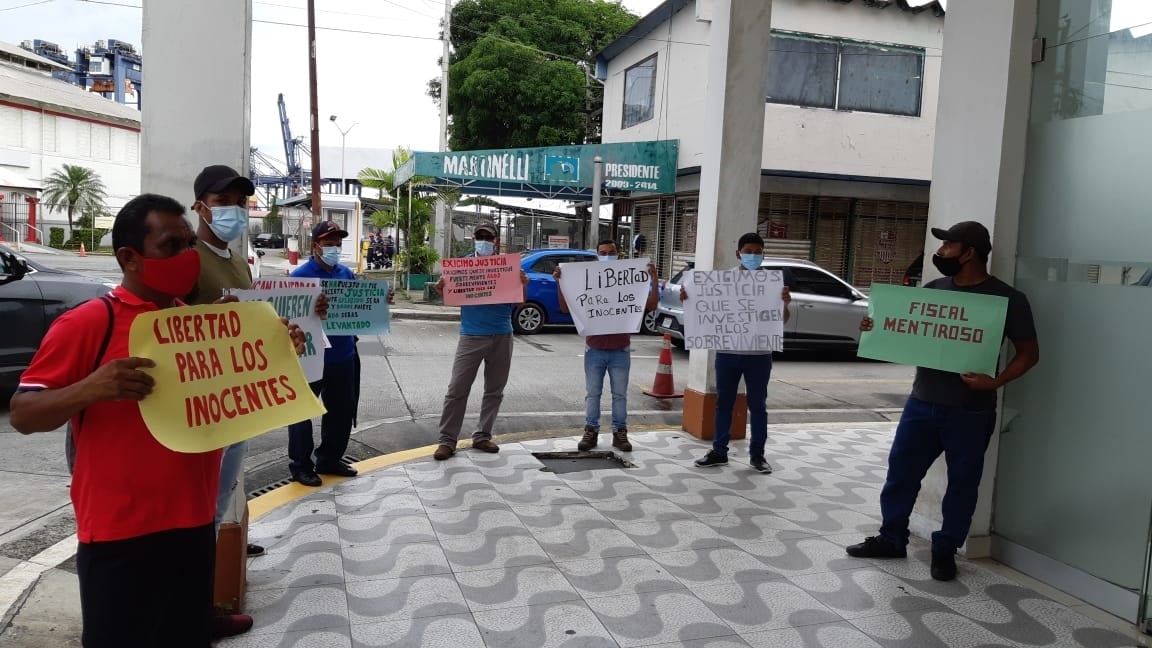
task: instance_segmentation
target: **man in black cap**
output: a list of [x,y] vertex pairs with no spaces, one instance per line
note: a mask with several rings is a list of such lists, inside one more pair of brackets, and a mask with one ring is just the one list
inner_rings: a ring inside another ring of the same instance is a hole
[[[197,242],[195,248],[200,259],[200,271],[196,286],[184,300],[189,305],[210,304],[221,298],[228,289],[251,289],[252,277],[246,258],[230,249],[229,245],[243,236],[248,224],[248,200],[255,192],[253,182],[226,165],[213,165],[204,168],[194,181],[195,201],[191,207],[197,221]],[[222,459],[215,522],[216,534],[232,501],[247,451],[247,441],[242,441],[225,448]],[[219,614],[213,621],[213,638],[232,636],[248,631],[252,625],[252,618],[246,615]],[[264,554],[264,548],[250,543],[246,548],[249,557]]]
[[[985,453],[996,426],[997,389],[1027,373],[1039,360],[1039,347],[1031,309],[1025,295],[988,273],[987,263],[992,247],[988,230],[978,222],[961,222],[946,230],[933,227],[932,234],[943,242],[931,261],[944,277],[927,283],[924,288],[1000,296],[1009,299],[1003,335],[1012,342],[1016,354],[998,376],[972,373],[959,374],[917,366],[913,389],[903,411],[890,452],[887,478],[881,494],[882,525],[879,534],[847,548],[848,555],[863,558],[906,558],[910,517],[925,474],[943,452],[948,468],[948,486],[942,502],[942,529],[932,534],[931,577],[945,582],[956,578],[955,553],[966,541],[977,502]],[[860,325],[863,331],[872,330],[873,320],[865,318]]]
[[[318,448],[314,444],[312,423],[309,419],[289,426],[289,446],[290,470],[293,480],[306,486],[317,487],[322,485],[321,474],[349,477],[357,475],[357,471],[342,460],[347,448],[355,414],[358,381],[356,337],[331,335],[329,339],[331,346],[326,349],[322,379],[311,384],[312,390],[322,398],[326,411],[321,420],[321,442]],[[312,254],[308,261],[292,272],[291,276],[298,277],[355,281],[357,277],[352,270],[340,262],[344,239],[350,234],[334,221],[320,222],[312,230]]]

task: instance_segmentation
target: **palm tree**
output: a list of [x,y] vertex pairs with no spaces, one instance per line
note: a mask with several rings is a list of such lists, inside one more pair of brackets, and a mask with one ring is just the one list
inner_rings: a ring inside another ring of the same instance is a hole
[[106,194],[106,189],[100,177],[94,170],[84,167],[65,164],[45,178],[42,194],[42,200],[57,208],[64,206],[67,210],[69,230],[73,230],[73,217],[76,209],[96,211],[102,209]]
[[377,189],[379,200],[392,200],[392,210],[374,213],[374,224],[380,227],[396,227],[407,245],[410,240],[412,245],[421,245],[432,233],[431,217],[435,200],[445,200],[450,206],[460,199],[460,190],[433,187],[431,177],[415,176],[398,188],[395,184],[395,172],[412,158],[411,149],[400,147],[392,152],[392,169],[366,168],[359,171],[358,178],[363,186]]

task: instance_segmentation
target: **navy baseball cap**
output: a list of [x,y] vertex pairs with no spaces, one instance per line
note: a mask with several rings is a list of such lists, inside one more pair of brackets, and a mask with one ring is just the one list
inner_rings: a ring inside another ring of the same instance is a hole
[[328,221],[316,224],[312,230],[312,239],[315,241],[327,238],[338,238],[342,239],[348,237],[349,233],[341,228],[339,225],[332,221]]

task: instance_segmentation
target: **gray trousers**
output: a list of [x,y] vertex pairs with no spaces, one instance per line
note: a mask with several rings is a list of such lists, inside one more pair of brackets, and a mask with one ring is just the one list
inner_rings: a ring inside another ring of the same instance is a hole
[[507,334],[492,336],[460,336],[449,386],[445,396],[440,426],[440,443],[455,447],[460,434],[470,392],[481,363],[484,363],[484,390],[478,429],[473,435],[473,440],[477,441],[492,438],[492,431],[503,397],[504,388],[508,380],[513,351],[513,335]]

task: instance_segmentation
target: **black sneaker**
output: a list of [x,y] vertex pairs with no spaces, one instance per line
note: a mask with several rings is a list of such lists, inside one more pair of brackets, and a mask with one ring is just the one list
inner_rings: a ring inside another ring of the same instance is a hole
[[265,548],[259,545],[253,544],[247,544],[246,553],[248,557],[256,557],[261,556],[265,554]]
[[955,579],[957,575],[957,568],[955,560],[954,550],[932,549],[931,567],[930,572],[933,579],[939,581],[950,581]]
[[292,474],[292,480],[305,486],[314,487],[319,487],[322,485],[322,481],[315,471],[307,470],[303,470]]
[[772,469],[763,456],[753,456],[750,461],[750,465],[756,472],[768,474],[772,473]]
[[341,462],[332,466],[318,466],[316,472],[320,474],[347,477],[353,477],[358,475],[358,470],[345,463]]
[[703,458],[695,461],[695,465],[699,467],[705,467],[724,466],[728,464],[728,460],[726,455],[719,455],[712,451],[709,451]]
[[906,548],[895,544],[879,536],[867,537],[862,543],[847,547],[846,551],[850,556],[858,558],[907,558]]

